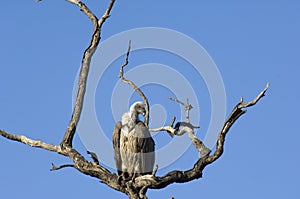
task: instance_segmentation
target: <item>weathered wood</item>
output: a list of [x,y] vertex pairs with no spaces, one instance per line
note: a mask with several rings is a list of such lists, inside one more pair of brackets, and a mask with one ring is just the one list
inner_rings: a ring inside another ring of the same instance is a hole
[[[104,23],[109,16],[115,1],[111,0],[103,16],[99,19],[95,16],[85,4],[79,0],[66,0],[69,2],[78,6],[83,13],[92,21],[94,28],[89,47],[85,51],[82,59],[82,63],[79,77],[77,97],[71,118],[62,141],[59,145],[48,144],[40,140],[33,140],[23,135],[16,135],[8,133],[0,129],[0,135],[5,138],[25,144],[34,147],[58,153],[58,154],[69,157],[74,164],[67,164],[57,167],[52,164],[52,170],[57,170],[68,167],[75,168],[82,173],[98,179],[103,183],[116,190],[125,193],[130,199],[146,199],[146,194],[148,189],[161,189],[173,183],[185,183],[202,177],[203,171],[206,166],[214,162],[223,154],[224,148],[225,138],[231,127],[237,120],[241,116],[246,112],[246,108],[253,106],[264,96],[269,86],[269,83],[260,94],[250,102],[243,102],[243,99],[235,106],[229,115],[219,133],[215,151],[210,155],[210,150],[194,135],[194,129],[200,127],[190,124],[189,112],[192,107],[188,101],[185,103],[177,99],[170,99],[184,106],[186,113],[186,122],[179,122],[173,127],[176,118],[174,117],[170,125],[150,130],[155,131],[166,131],[172,136],[180,136],[187,133],[191,141],[200,154],[199,158],[191,169],[184,171],[175,170],[169,172],[163,176],[156,176],[158,165],[152,174],[139,176],[130,180],[121,179],[116,174],[111,172],[100,164],[96,155],[90,152],[93,162],[87,160],[76,150],[72,146],[73,138],[75,134],[77,125],[80,119],[86,87],[91,59],[99,43],[101,34],[101,29]],[[124,67],[128,64],[128,60],[130,49],[130,43],[129,45],[125,62],[121,67],[120,72],[120,77],[123,82],[127,83],[142,96],[146,106],[146,111],[145,124],[148,125],[149,117],[149,106],[147,97],[144,94],[133,82],[125,78],[123,74]]]

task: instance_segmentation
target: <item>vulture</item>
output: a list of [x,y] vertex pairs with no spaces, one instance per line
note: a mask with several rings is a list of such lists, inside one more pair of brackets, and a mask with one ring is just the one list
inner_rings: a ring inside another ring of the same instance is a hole
[[125,179],[137,177],[141,175],[150,174],[153,172],[154,163],[155,159],[155,144],[152,138],[148,128],[144,123],[138,119],[139,114],[145,115],[145,105],[141,102],[136,102],[131,105],[129,112],[124,113],[122,117],[122,121],[117,122],[115,125],[112,138],[114,151],[114,157],[117,171],[119,176],[121,176]]

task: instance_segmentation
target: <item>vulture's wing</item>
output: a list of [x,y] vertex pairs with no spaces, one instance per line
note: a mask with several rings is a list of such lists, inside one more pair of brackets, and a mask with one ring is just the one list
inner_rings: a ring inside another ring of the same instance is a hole
[[121,132],[122,124],[121,122],[117,122],[115,125],[112,138],[113,145],[114,151],[114,158],[118,175],[121,175],[122,173],[122,162],[120,152],[120,136]]
[[143,122],[138,122],[138,123],[135,128],[135,131],[137,135],[137,151],[140,152],[140,157],[139,155],[141,167],[141,173],[142,175],[147,174],[151,174],[153,170],[155,159],[155,144],[153,138],[152,138],[148,128],[147,128]]

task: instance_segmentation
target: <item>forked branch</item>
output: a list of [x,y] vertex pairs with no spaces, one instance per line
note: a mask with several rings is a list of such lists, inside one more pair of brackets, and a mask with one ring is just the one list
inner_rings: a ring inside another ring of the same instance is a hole
[[[70,122],[65,133],[62,141],[60,145],[56,145],[48,144],[40,140],[33,140],[26,137],[22,135],[16,135],[8,133],[0,129],[0,135],[8,139],[23,143],[30,146],[38,148],[42,148],[49,151],[56,152],[62,155],[67,156],[75,163],[72,166],[84,174],[100,179],[104,183],[113,188],[119,191],[126,192],[118,183],[118,178],[116,174],[113,174],[105,168],[101,166],[94,162],[90,162],[85,159],[79,152],[72,148],[72,143],[76,128],[79,121],[82,109],[87,80],[91,59],[98,45],[100,40],[101,28],[106,19],[110,16],[110,12],[114,4],[115,0],[111,0],[105,12],[99,20],[84,3],[79,0],[66,0],[69,2],[78,6],[83,13],[93,22],[94,28],[92,36],[91,41],[88,47],[85,51],[83,57],[79,77],[78,86],[78,90],[75,104]],[[55,170],[66,167],[70,167],[72,164],[68,164],[58,167],[54,167],[51,169]]]
[[[195,128],[200,128],[199,126],[195,126],[190,123],[190,119],[189,114],[190,110],[193,108],[191,104],[189,104],[189,102],[188,97],[186,103],[183,102],[178,99],[169,97],[170,100],[178,103],[183,106],[186,114],[186,122],[177,122],[175,126],[173,127],[176,117],[173,117],[171,122],[169,126],[165,126],[157,128],[152,128],[148,129],[152,132],[165,131],[167,131],[169,135],[173,137],[175,135],[179,136],[184,134],[187,132],[193,132]],[[180,128],[180,127],[185,127],[181,129]]]
[[190,119],[189,114],[190,110],[194,107],[190,104],[189,103],[189,99],[187,98],[185,103],[175,98],[170,97],[168,98],[172,101],[174,101],[178,103],[183,106],[184,106],[184,109],[186,113],[186,122],[189,123],[190,123]]
[[106,19],[110,16],[110,12],[114,4],[115,0],[111,0],[103,16],[99,20],[84,3],[78,0],[66,0],[69,2],[74,4],[78,6],[83,13],[91,20],[94,26],[94,29],[92,34],[92,38],[90,44],[84,53],[82,60],[81,70],[80,71],[78,85],[78,89],[75,103],[72,115],[66,131],[61,144],[63,146],[72,146],[73,137],[74,137],[77,125],[79,121],[82,110],[84,98],[86,87],[87,79],[90,66],[91,59],[98,45],[100,40],[101,28]]
[[241,98],[240,102],[236,105],[226,120],[219,134],[218,140],[216,146],[216,151],[206,160],[208,164],[212,163],[213,162],[219,158],[222,154],[224,150],[224,147],[225,137],[231,127],[238,118],[246,112],[247,111],[243,109],[250,107],[254,105],[263,97],[264,97],[266,92],[269,87],[270,84],[268,82],[267,84],[261,93],[255,97],[252,101],[248,102],[243,102],[243,98]]
[[[224,148],[224,144],[225,138],[230,128],[233,124],[242,114],[247,111],[241,109],[247,108],[256,104],[265,94],[270,84],[267,84],[264,90],[253,100],[249,102],[245,102],[241,101],[236,105],[228,117],[223,127],[220,131],[215,152],[210,156],[208,152],[206,155],[201,155],[197,161],[194,165],[192,169],[184,171],[174,170],[161,177],[153,176],[142,176],[135,179],[135,187],[146,187],[152,189],[160,189],[165,187],[173,183],[182,183],[191,181],[202,177],[202,173],[206,166],[212,163],[218,159],[222,155]],[[196,148],[200,153],[205,153],[207,149],[203,143],[195,136],[191,128],[185,127],[185,132],[189,133],[189,137]]]
[[[186,121],[177,122],[174,127],[175,117],[171,120],[171,125],[149,130],[154,131],[166,131],[172,136],[176,135],[179,136],[187,133],[193,144],[200,154],[200,157],[191,169],[184,171],[175,170],[170,172],[163,176],[156,176],[158,167],[154,170],[152,174],[143,175],[128,181],[119,181],[119,176],[111,172],[107,169],[100,165],[98,158],[95,153],[89,152],[93,161],[91,162],[87,160],[77,151],[72,146],[73,138],[76,131],[76,127],[80,119],[84,98],[91,59],[100,41],[101,29],[105,21],[109,16],[115,1],[111,0],[105,12],[99,20],[84,3],[79,0],[66,0],[79,7],[82,12],[92,21],[94,28],[90,43],[83,56],[82,61],[78,84],[78,90],[75,104],[71,118],[62,141],[59,145],[48,144],[40,140],[33,140],[23,135],[16,135],[0,130],[0,135],[8,139],[22,143],[33,147],[40,148],[60,154],[69,157],[73,162],[73,164],[67,164],[57,167],[52,164],[52,170],[57,170],[68,167],[73,167],[84,174],[98,179],[112,188],[126,194],[131,198],[146,198],[145,195],[148,189],[159,189],[167,186],[173,183],[181,183],[188,182],[195,179],[201,178],[204,168],[218,159],[222,154],[224,150],[224,146],[225,138],[231,127],[238,118],[246,112],[244,109],[255,105],[265,94],[270,84],[267,84],[264,90],[255,98],[249,102],[243,102],[243,99],[237,104],[229,115],[219,133],[215,151],[211,156],[210,150],[206,148],[200,139],[198,139],[194,133],[194,129],[200,127],[190,124],[189,112],[192,108],[188,100],[185,102],[172,98],[170,99],[184,106],[186,113]],[[148,127],[149,119],[149,106],[147,97],[144,94],[133,82],[124,77],[124,67],[128,65],[131,43],[129,44],[127,52],[125,62],[120,69],[120,79],[131,86],[143,98],[146,108],[145,123]]]

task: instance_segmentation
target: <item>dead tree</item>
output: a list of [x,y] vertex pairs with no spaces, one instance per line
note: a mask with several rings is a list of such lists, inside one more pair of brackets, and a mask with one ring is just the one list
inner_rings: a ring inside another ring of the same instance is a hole
[[[117,174],[113,173],[106,168],[100,165],[97,157],[93,152],[88,152],[91,156],[92,161],[87,160],[76,149],[72,147],[73,139],[76,131],[76,127],[80,119],[83,103],[91,59],[100,41],[101,30],[104,23],[109,16],[115,2],[115,0],[111,0],[105,12],[101,18],[97,18],[95,14],[80,0],[66,0],[79,7],[82,12],[92,21],[94,28],[89,47],[85,51],[82,59],[82,63],[79,78],[77,95],[75,104],[71,118],[63,138],[60,144],[49,144],[43,141],[30,139],[22,135],[17,135],[9,133],[0,129],[0,135],[8,139],[23,143],[30,146],[51,151],[70,158],[73,163],[59,166],[52,165],[52,170],[58,170],[67,167],[72,167],[84,174],[98,179],[105,184],[116,190],[125,193],[130,199],[137,199],[146,198],[147,189],[161,189],[173,183],[185,183],[202,177],[202,173],[206,166],[217,160],[222,154],[224,150],[224,146],[225,138],[229,130],[236,120],[246,112],[245,109],[256,104],[265,94],[270,84],[267,84],[263,91],[250,102],[244,102],[242,98],[233,109],[229,115],[220,131],[216,145],[215,151],[210,151],[194,134],[194,129],[198,127],[191,124],[189,118],[189,112],[192,107],[187,100],[185,103],[177,99],[170,99],[183,105],[186,112],[186,121],[177,122],[174,126],[175,120],[175,116],[170,125],[149,130],[152,131],[165,131],[172,136],[179,136],[187,133],[191,141],[200,154],[200,158],[196,162],[191,169],[184,171],[177,170],[171,171],[162,176],[156,176],[157,167],[151,175],[144,175],[128,181],[122,180],[120,181]],[[123,82],[127,83],[136,91],[141,95],[146,105],[146,111],[145,124],[148,125],[149,115],[149,106],[147,97],[143,93],[133,82],[125,78],[123,74],[123,69],[128,63],[128,59],[130,51],[130,44],[129,46],[125,63],[121,66],[120,73],[120,78]]]

